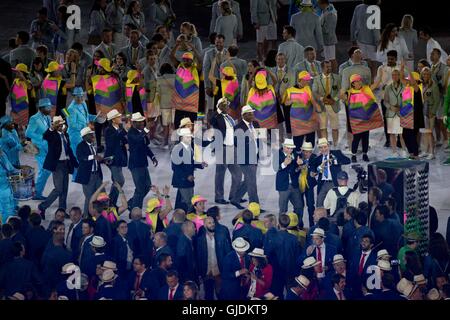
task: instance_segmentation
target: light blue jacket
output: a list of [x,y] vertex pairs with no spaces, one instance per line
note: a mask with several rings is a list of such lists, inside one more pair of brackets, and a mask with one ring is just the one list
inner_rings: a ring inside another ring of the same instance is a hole
[[82,140],[80,132],[83,128],[87,127],[89,123],[95,121],[96,115],[89,114],[87,106],[85,102],[78,104],[73,100],[67,108],[68,114],[66,118],[68,127],[68,133],[71,144],[72,150],[75,150],[78,145]]
[[46,155],[48,151],[48,145],[47,141],[43,139],[43,134],[50,128],[51,124],[51,120],[50,116],[47,116],[40,112],[38,112],[30,118],[28,126],[25,133],[26,137],[30,138],[33,144],[39,149],[39,154],[36,156],[41,157]]
[[0,139],[0,146],[7,156],[12,165],[16,166],[16,167],[20,166],[19,156],[19,152],[23,150],[23,147],[21,143],[18,135],[15,129],[11,131],[5,130],[7,129],[2,129],[2,135]]

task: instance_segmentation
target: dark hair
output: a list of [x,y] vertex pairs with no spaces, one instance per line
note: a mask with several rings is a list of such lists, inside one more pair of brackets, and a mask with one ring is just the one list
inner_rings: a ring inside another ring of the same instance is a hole
[[127,222],[124,220],[119,220],[116,224],[116,228],[118,228],[121,226],[119,225],[126,224],[127,226]]
[[435,52],[437,52],[439,56],[440,58],[442,54],[442,53],[440,49],[436,48],[433,48],[432,53]]
[[148,259],[143,255],[139,255],[135,257],[134,257],[133,261],[135,260],[139,260],[141,264],[145,265],[147,268],[147,261]]
[[132,30],[136,30],[138,29],[136,25],[132,23],[128,23],[124,25],[128,27]]
[[134,0],[130,2],[126,12],[127,15],[132,15],[132,9],[134,6],[138,1],[136,1]]
[[310,46],[308,46],[304,49],[304,53],[311,52],[311,51],[315,51],[314,47]]
[[36,52],[41,51],[44,53],[45,53],[46,57],[48,54],[48,47],[45,45],[40,45],[38,46],[37,46],[35,50]]
[[80,207],[76,206],[72,207],[70,210],[70,212],[75,211],[80,213],[81,215],[82,213],[82,211]]
[[146,47],[147,51],[152,49],[153,46],[158,44],[156,43],[158,42],[156,42],[152,40],[148,42],[145,47]]
[[212,217],[217,223],[218,216],[220,215],[220,210],[218,206],[212,206],[214,207],[210,207],[206,212],[206,214],[208,217]]
[[339,283],[343,278],[345,281],[345,276],[336,273],[332,276],[331,281],[333,285],[339,284]]
[[100,5],[100,1],[102,0],[95,0],[95,1],[91,9],[90,13],[92,13],[92,11],[98,11],[103,10]]
[[193,281],[189,281],[191,280],[187,281],[183,284],[183,287],[186,286],[191,290],[192,290],[194,295],[194,299],[196,300],[198,295],[198,288],[197,284]]
[[127,58],[125,54],[121,51],[122,52],[118,52],[116,55],[116,56],[120,56],[123,60],[124,61],[124,65],[128,64],[127,63]]
[[33,59],[33,60],[31,68],[31,71],[32,73],[36,71],[35,65],[40,64],[42,64],[42,67],[41,72],[44,71],[44,63],[41,57],[37,56]]
[[405,254],[405,259],[406,263],[405,265],[406,269],[410,271],[413,275],[418,275],[423,273],[422,266],[420,260],[420,258],[415,251],[406,251]]
[[[429,229],[430,235],[436,232],[438,228],[439,221],[437,212],[435,208],[431,206],[429,206]],[[448,231],[450,232],[450,227]]]
[[290,219],[288,215],[287,214],[283,214],[279,216],[279,224],[282,228],[286,228],[288,227],[290,223]]
[[79,51],[83,51],[83,46],[82,44],[78,42],[74,42],[71,47],[71,49],[73,49]]
[[359,211],[362,211],[366,213],[367,216],[368,214],[369,207],[367,202],[365,201],[363,201],[359,203],[358,208]]
[[55,231],[59,228],[57,227],[64,226],[66,225],[62,222],[58,221],[53,220],[55,221],[52,221],[52,227],[51,229],[53,233]]
[[1,231],[3,235],[5,238],[9,238],[11,237],[13,232],[13,228],[10,224],[6,223],[1,226]]
[[96,201],[93,201],[92,205],[94,210],[100,213],[101,212],[103,211],[104,203],[100,201],[94,200]]
[[16,232],[20,231],[22,224],[22,222],[20,218],[16,216],[13,216],[8,219],[8,225],[9,223],[12,227],[14,232]]
[[165,40],[161,34],[157,33],[153,35],[151,39],[151,41],[156,42],[164,41]]
[[161,253],[158,258],[157,265],[158,263],[158,266],[162,264],[169,256],[170,258],[170,255],[166,253]]
[[258,268],[263,269],[268,265],[268,262],[266,258],[262,257],[250,257],[253,258],[257,259],[257,260],[259,264]]
[[354,219],[358,213],[358,209],[352,206],[347,206],[349,207],[346,207],[345,211],[346,211],[348,215],[350,215],[352,219]]
[[251,223],[253,219],[253,214],[250,210],[246,209],[242,212],[242,218],[244,223],[247,224],[251,224]]
[[381,199],[383,194],[381,189],[377,187],[372,187],[369,192],[372,191],[373,196],[377,199],[376,200],[380,201]]
[[8,42],[8,48],[12,49],[11,50],[16,48],[18,47],[16,43],[16,38],[13,37],[9,39]]
[[48,15],[48,11],[46,7],[42,7],[38,10],[38,14],[47,16]]
[[351,58],[355,51],[359,49],[359,47],[357,46],[353,46],[348,50],[348,54],[349,58]]
[[40,215],[41,214],[36,213],[32,213],[29,218],[29,220],[32,226],[36,227],[41,225],[42,219]]
[[432,32],[430,27],[428,26],[423,26],[419,28],[419,32],[423,32],[426,36],[427,35],[431,37],[432,36]]
[[393,275],[387,272],[384,272],[382,276],[382,281],[383,287],[389,289],[393,290],[395,287],[395,280]]
[[318,220],[318,227],[322,229],[326,232],[329,230],[330,226],[330,222],[327,217],[323,217]]
[[450,258],[448,245],[446,240],[441,233],[435,233],[431,235],[429,245],[429,250],[428,250],[431,257],[432,257],[438,261],[448,261]]
[[387,57],[393,57],[397,59],[398,55],[397,51],[395,50],[391,50],[387,52]]
[[19,257],[21,253],[24,249],[24,245],[20,242],[18,241],[14,243],[12,248],[11,250],[13,257]]
[[172,66],[168,63],[164,63],[160,68],[160,72],[161,76],[167,74],[175,74],[175,72]]
[[276,57],[278,52],[277,51],[272,49],[271,51],[270,49],[266,56],[264,63],[265,66],[268,67],[275,67],[276,65]]
[[228,50],[230,57],[236,57],[239,52],[239,47],[234,45],[232,45],[228,47]]
[[91,219],[83,219],[82,222],[82,224],[89,224],[87,225],[91,228],[94,228],[95,226],[95,224],[93,220]]
[[362,211],[358,211],[355,218],[354,218],[357,223],[362,226],[365,226],[367,223],[367,216],[366,212]]
[[225,36],[222,34],[217,34],[215,41],[216,40],[219,38],[225,40]]
[[29,33],[25,31],[18,31],[17,36],[21,41],[23,44],[27,44],[29,42],[30,38]]
[[376,207],[376,211],[380,211],[379,212],[384,218],[385,219],[389,218],[390,214],[388,207],[385,205],[380,205]]
[[393,212],[395,212],[397,208],[397,202],[395,198],[391,196],[386,200],[387,205],[391,207],[392,207]]
[[217,34],[218,33],[214,32],[209,35],[209,39],[211,44],[214,45],[217,35]]
[[251,62],[250,63],[256,68],[260,67],[260,65],[258,61],[254,59],[249,61]]
[[286,25],[283,27],[284,31],[285,29],[287,33],[293,37],[297,36],[296,35],[296,31],[295,28],[289,25]]
[[389,38],[392,31],[397,26],[393,23],[388,23],[385,27],[381,35],[380,44],[380,50],[381,52],[385,50],[387,47],[389,42]]
[[424,66],[430,68],[431,66],[429,62],[427,62],[429,61],[425,59],[421,59],[417,62],[423,64]]
[[55,215],[59,212],[63,212],[65,214],[66,213],[66,209],[59,207],[61,208],[59,208],[55,211]]
[[166,278],[172,277],[176,277],[179,278],[178,272],[175,270],[169,270],[166,275]]
[[23,221],[24,221],[28,220],[31,213],[31,207],[27,205],[23,205],[25,206],[20,207],[17,214],[22,220]]

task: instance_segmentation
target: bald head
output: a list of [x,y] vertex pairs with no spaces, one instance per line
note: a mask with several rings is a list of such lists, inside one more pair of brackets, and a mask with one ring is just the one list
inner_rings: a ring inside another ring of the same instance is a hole
[[132,209],[130,216],[132,220],[140,220],[142,217],[142,209],[141,209],[137,207],[136,207]]
[[173,213],[173,217],[172,219],[174,223],[183,223],[186,219],[186,215],[184,210],[180,209],[176,209]]
[[316,225],[321,218],[326,218],[327,216],[327,212],[325,208],[316,208],[313,215],[314,222]]

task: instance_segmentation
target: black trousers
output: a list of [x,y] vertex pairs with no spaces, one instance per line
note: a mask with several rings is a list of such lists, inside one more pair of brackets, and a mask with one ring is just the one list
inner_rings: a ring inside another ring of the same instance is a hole
[[97,147],[101,146],[101,143],[103,132],[105,129],[107,125],[107,122],[106,122],[102,124],[101,123],[95,122],[94,124],[96,141]]
[[290,112],[291,106],[282,105],[281,107],[283,111],[285,124],[286,128],[286,132],[287,134],[291,134],[292,133],[290,119]]
[[296,151],[299,152],[301,151],[301,148],[304,141],[312,143],[313,147],[315,146],[315,132],[311,132],[313,133],[305,134],[307,135],[295,136],[293,137],[294,143],[296,147]]
[[419,129],[407,129],[403,128],[403,133],[402,135],[409,153],[413,155],[414,156],[418,156],[419,152],[419,147],[417,139],[419,133]]
[[387,129],[387,122],[386,113],[387,109],[384,103],[384,100],[381,100],[381,104],[383,116],[384,128],[384,132],[387,144],[390,144],[390,140],[389,135]]
[[367,154],[366,153],[368,152],[369,144],[369,135],[370,131],[366,131],[361,133],[355,134],[353,135],[352,150],[352,154],[356,154],[359,146],[360,141],[362,141],[363,153]]

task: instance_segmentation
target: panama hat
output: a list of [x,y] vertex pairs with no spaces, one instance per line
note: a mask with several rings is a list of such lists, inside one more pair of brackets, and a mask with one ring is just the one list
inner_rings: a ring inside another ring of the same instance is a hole
[[106,244],[103,238],[99,236],[94,236],[91,242],[91,246],[97,248],[101,248],[106,246]]
[[253,216],[254,217],[258,217],[260,215],[261,211],[260,206],[259,204],[255,202],[250,202],[247,209],[252,212]]
[[207,199],[199,195],[194,195],[191,199],[191,203],[193,206],[199,202],[206,202],[207,200]]
[[21,293],[17,292],[7,298],[10,300],[23,300],[21,301],[25,300],[25,296]]
[[41,108],[47,108],[52,107],[52,106],[51,102],[49,98],[41,98],[40,100],[39,98],[38,107]]
[[397,286],[396,286],[398,291],[405,296],[408,297],[413,293],[416,288],[416,286],[411,282],[405,278],[403,278],[398,282]]
[[391,271],[392,269],[390,262],[385,260],[379,260],[377,264],[377,266],[381,269],[379,270],[386,271]]
[[314,148],[311,142],[305,142],[307,141],[303,142],[301,149],[304,151],[313,151],[314,149]]
[[237,237],[232,243],[232,246],[235,251],[238,252],[246,252],[250,247],[249,243],[241,237]]
[[48,65],[48,67],[44,70],[48,73],[49,73],[62,70],[64,67],[65,66],[61,64],[61,66],[58,62],[54,61],[51,61]]
[[391,257],[388,252],[387,250],[383,249],[381,251],[380,249],[377,253],[377,260],[381,259],[383,257],[389,257],[389,258]]
[[117,267],[116,263],[112,261],[106,260],[103,263],[103,265],[101,267],[102,270],[107,270],[116,271],[118,270]]
[[262,90],[266,88],[267,88],[267,81],[266,76],[262,73],[257,73],[255,77],[255,82],[256,88]]
[[109,121],[122,116],[122,114],[120,113],[115,109],[112,110],[107,113],[107,120]]
[[178,130],[178,135],[181,137],[193,137],[193,135],[190,129],[188,128],[182,128]]
[[254,109],[250,106],[247,105],[243,106],[241,111],[241,115],[243,115],[247,113],[253,113],[254,111]]
[[162,207],[163,203],[160,199],[156,198],[152,198],[148,200],[147,205],[146,212],[152,212],[157,208],[158,208]]
[[268,257],[264,254],[264,250],[260,248],[254,248],[253,251],[248,254],[249,256],[254,257],[266,258]]
[[142,116],[140,112],[135,112],[137,113],[133,113],[131,119],[132,122],[140,122],[145,121],[145,117]]
[[293,139],[286,138],[283,143],[283,147],[284,147],[288,148],[293,149],[296,147],[294,143]]
[[108,283],[114,281],[117,277],[113,270],[107,269],[108,270],[104,270],[101,276],[101,279],[103,283]]
[[54,116],[53,119],[53,124],[64,124],[65,122],[65,120],[60,116]]
[[301,276],[295,277],[295,281],[302,287],[305,289],[307,289],[310,283],[310,280],[306,277],[303,275],[299,275]]
[[66,296],[62,295],[60,296],[58,296],[57,300],[61,300],[61,301],[65,300],[69,300],[70,299]]
[[344,262],[345,264],[346,261],[342,255],[341,254],[337,254],[333,256],[333,260],[332,264],[336,264],[342,262]]
[[95,62],[96,65],[102,67],[105,71],[110,72],[112,71],[111,62],[109,59],[105,58],[101,58],[101,59]]
[[72,93],[73,96],[80,97],[84,96],[85,92],[83,91],[82,87],[75,87]]
[[29,73],[27,65],[23,64],[24,63],[20,63],[15,66],[17,67],[12,68],[13,71],[18,72]]
[[276,296],[273,293],[269,292],[264,295],[264,300],[277,300],[280,298]]
[[303,269],[309,269],[316,266],[320,265],[320,261],[318,261],[313,257],[312,256],[305,259],[304,258],[303,265],[300,267]]
[[427,295],[427,299],[430,300],[440,300],[441,298],[440,292],[436,288],[432,288],[428,293]]
[[323,229],[319,228],[315,228],[312,234],[310,235],[313,236],[318,236],[324,238],[325,238],[325,231]]
[[95,133],[90,127],[86,127],[84,128],[80,131],[81,137],[83,137],[90,134],[94,134]]
[[423,285],[427,284],[427,280],[423,274],[418,274],[420,275],[415,275],[414,278],[414,284],[419,285]]
[[192,125],[194,124],[189,117],[184,117],[186,118],[181,119],[180,124],[180,128],[182,128],[188,125]]
[[62,268],[62,272],[60,273],[65,274],[72,274],[74,269],[73,268],[77,266],[73,263],[69,263],[65,264]]
[[319,147],[327,145],[329,145],[328,140],[325,138],[320,138],[318,141],[318,145]]

